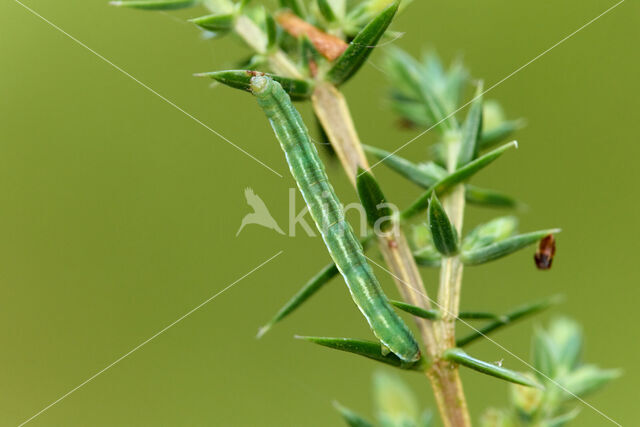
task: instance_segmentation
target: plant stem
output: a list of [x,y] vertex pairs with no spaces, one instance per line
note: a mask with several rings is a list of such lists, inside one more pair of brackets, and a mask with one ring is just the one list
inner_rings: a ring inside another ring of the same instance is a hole
[[[455,346],[455,325],[459,312],[459,305],[461,289],[463,269],[463,265],[458,255],[443,258],[440,274],[440,281],[438,295],[439,305],[442,312],[442,335],[445,346],[442,351]],[[452,223],[460,234],[462,228],[465,199],[465,190],[463,185],[457,185],[443,200],[443,204]]]
[[[440,346],[440,355],[450,348],[455,347],[455,326],[458,315],[463,271],[463,265],[458,255],[443,258],[440,274],[440,281],[438,295],[439,307],[442,311],[442,319],[439,323],[439,332],[441,337]],[[440,397],[436,394],[436,398],[443,400],[442,406],[450,410],[452,405],[457,406],[459,410],[453,415],[464,414],[461,418],[454,419],[450,418],[454,426],[471,426],[464,393],[460,379],[457,365],[452,364],[440,358],[432,370],[440,372],[440,378],[447,377],[441,386],[443,391]],[[463,226],[465,199],[465,190],[463,185],[459,185],[443,198],[443,204],[452,223],[460,235]],[[455,172],[460,142],[457,135],[449,135],[445,142],[447,146],[447,168],[449,172]]]
[[[432,363],[426,374],[432,385],[443,423],[447,427],[465,427],[471,425],[465,398],[457,369],[440,357],[448,347],[449,340],[444,341],[435,324],[431,320],[414,317],[426,347],[426,351]],[[369,166],[344,97],[336,88],[328,84],[321,84],[315,89],[312,99],[314,110],[352,183],[355,184],[358,166],[368,170]],[[397,232],[386,236],[378,236],[379,247],[404,300],[409,303],[425,309],[431,309],[431,304],[418,269],[404,234],[398,227]],[[464,204],[464,190],[462,186],[462,200]]]
[[[438,295],[439,303],[443,312],[442,326],[443,339],[447,348],[455,346],[455,323],[458,316],[462,281],[463,267],[460,257],[456,256],[447,257],[443,259],[440,275],[440,283]],[[460,236],[462,231],[464,217],[465,199],[465,190],[463,185],[458,185],[447,195],[443,199],[443,204],[452,223]],[[450,173],[455,172],[460,145],[460,140],[457,132],[451,132],[444,136],[447,147],[447,168]]]
[[368,170],[369,166],[350,114],[348,106],[344,97],[334,86],[327,83],[321,83],[315,90],[312,96],[314,110],[346,173],[353,185],[355,185],[358,167]]

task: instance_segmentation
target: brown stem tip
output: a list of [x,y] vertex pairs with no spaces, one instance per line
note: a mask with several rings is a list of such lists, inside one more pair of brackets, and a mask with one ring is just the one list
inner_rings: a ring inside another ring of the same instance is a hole
[[349,45],[344,41],[337,37],[324,32],[290,12],[284,12],[277,15],[276,19],[280,26],[288,33],[294,37],[299,37],[306,35],[318,52],[330,61],[337,59],[346,49]]

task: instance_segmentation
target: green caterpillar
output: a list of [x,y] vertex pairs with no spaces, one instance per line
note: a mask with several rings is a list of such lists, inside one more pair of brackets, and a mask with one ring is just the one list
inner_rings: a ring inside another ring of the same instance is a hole
[[267,116],[284,152],[292,174],[329,251],[332,258],[345,280],[354,301],[367,320],[376,337],[398,357],[407,362],[416,362],[420,357],[419,348],[409,329],[391,307],[364,255],[362,247],[351,227],[345,220],[342,206],[333,189],[315,147],[311,142],[307,129],[289,97],[279,83],[266,76],[258,75],[251,78],[250,89]]

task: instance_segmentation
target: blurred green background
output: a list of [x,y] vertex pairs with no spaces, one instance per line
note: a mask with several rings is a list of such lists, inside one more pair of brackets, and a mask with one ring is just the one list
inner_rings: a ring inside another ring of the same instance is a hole
[[[249,96],[192,77],[191,73],[232,67],[243,55],[232,40],[205,41],[186,19],[199,12],[147,13],[108,7],[105,0],[28,1],[28,6],[284,175],[279,178],[11,0],[0,4],[0,237],[0,426],[20,423],[282,249],[283,254],[32,421],[34,425],[78,426],[149,425],[337,425],[340,421],[330,404],[334,398],[361,412],[371,414],[370,382],[376,364],[293,340],[293,334],[370,337],[342,282],[336,281],[259,342],[255,332],[328,257],[319,238],[286,237],[253,225],[235,237],[241,218],[250,211],[242,191],[249,186],[265,200],[282,227],[286,225],[288,190],[293,185],[281,152],[263,116]],[[520,197],[530,208],[521,214],[521,230],[560,226],[557,259],[551,272],[535,271],[531,248],[500,262],[466,270],[462,307],[503,311],[522,302],[561,292],[567,301],[545,315],[498,334],[496,340],[527,360],[532,326],[564,312],[582,322],[587,335],[586,361],[624,369],[624,376],[587,401],[623,425],[634,425],[637,418],[638,351],[638,174],[640,4],[629,0],[493,90],[488,97],[500,99],[510,118],[525,117],[530,125],[517,134],[521,149],[509,153],[475,181]],[[519,2],[415,1],[392,28],[407,33],[394,43],[416,54],[433,47],[448,61],[461,54],[473,75],[492,85],[614,4],[610,1]],[[383,75],[370,65],[344,88],[363,141],[392,150],[418,133],[399,129],[384,100],[388,88]],[[486,407],[505,404],[508,392],[503,382],[465,371],[463,378],[474,418]],[[387,193],[402,206],[419,193],[381,166],[375,169]],[[523,371],[527,368],[491,343],[474,344],[473,354]],[[354,201],[354,193],[337,164],[329,170],[342,201]],[[403,374],[428,407],[433,405],[430,389],[423,376]],[[433,137],[428,134],[401,152],[406,157],[422,160]],[[585,405],[576,425],[601,426],[609,423]],[[470,207],[468,227],[496,213]],[[395,296],[390,277],[379,271],[384,287]],[[435,283],[436,272],[423,274],[430,287]],[[381,63],[382,49],[371,57],[374,64]]]

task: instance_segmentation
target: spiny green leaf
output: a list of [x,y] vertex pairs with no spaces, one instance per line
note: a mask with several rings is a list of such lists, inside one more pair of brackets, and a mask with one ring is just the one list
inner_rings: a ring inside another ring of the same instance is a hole
[[434,244],[437,250],[442,254],[446,256],[450,256],[455,255],[458,251],[458,234],[456,228],[451,222],[444,208],[434,193],[432,195],[428,210],[428,222],[432,235]]
[[[257,72],[246,70],[228,70],[224,71],[219,71],[195,74],[199,77],[209,77],[231,87],[247,91],[250,91],[250,83],[251,79]],[[268,76],[279,83],[292,99],[297,100],[307,99],[311,96],[313,89],[312,84],[308,81],[279,76],[266,73],[259,73]]]
[[583,365],[578,368],[566,376],[562,378],[561,382],[563,386],[568,392],[564,392],[564,399],[569,400],[574,399],[574,396],[583,397],[591,393],[596,391],[604,386],[613,379],[617,378],[621,375],[621,371],[616,369],[604,370],[592,365]]
[[480,225],[475,228],[465,236],[462,246],[462,251],[471,251],[498,242],[514,235],[517,229],[518,221],[516,217],[510,216],[496,218],[486,223]]
[[402,124],[408,125],[408,127],[418,126],[428,128],[432,123],[430,118],[426,116],[424,106],[419,102],[400,98],[392,95],[392,97],[390,106],[391,110],[400,116],[404,121],[399,122]]
[[381,12],[361,30],[341,56],[336,61],[326,75],[327,80],[337,86],[344,83],[355,74],[364,63],[381,37],[389,26],[399,6],[399,1],[396,0]]
[[476,159],[455,171],[437,183],[435,189],[438,194],[443,193],[459,183],[462,182],[471,177],[498,158],[506,151],[512,147],[517,148],[517,141],[512,141]]
[[448,113],[446,108],[435,92],[429,87],[425,88],[423,87],[420,92],[421,100],[424,104],[427,110],[427,112],[433,121],[434,125],[445,132],[447,131],[454,130],[458,125],[455,117],[452,113]]
[[539,328],[535,328],[532,343],[532,358],[533,364],[536,369],[536,375],[543,382],[548,381],[548,378],[554,378],[556,374],[557,364],[554,352],[554,344],[545,331]]
[[417,265],[425,267],[440,267],[442,258],[439,252],[435,251],[426,248],[419,251],[414,252],[414,259]]
[[527,386],[541,388],[542,386],[528,377],[520,373],[503,368],[494,364],[482,361],[466,354],[462,349],[456,348],[445,350],[444,355],[445,359],[485,374],[511,382]]
[[373,427],[373,425],[357,413],[346,407],[345,407],[338,402],[334,400],[333,405],[340,414],[349,427]]
[[428,188],[434,184],[439,180],[446,176],[446,171],[434,165],[427,167],[421,167],[406,159],[385,150],[367,145],[363,145],[365,152],[373,155],[379,159],[384,164],[404,177],[424,188]]
[[194,18],[189,20],[189,22],[193,23],[206,30],[216,32],[230,31],[233,26],[233,22],[235,17],[234,14],[212,14]]
[[306,283],[277,313],[266,325],[260,328],[257,337],[260,338],[267,332],[277,323],[285,318],[312,296],[325,284],[329,282],[333,278],[338,275],[339,271],[334,263],[331,263],[326,266]]
[[272,14],[265,10],[265,26],[267,37],[267,49],[271,49],[275,47],[277,43],[277,28],[275,20]]
[[[416,164],[402,157],[385,150],[373,146],[363,145],[365,152],[373,155],[380,160],[386,166],[420,187],[428,189],[437,182],[448,175],[445,169],[433,162],[422,164]],[[493,190],[485,189],[470,185],[466,185],[465,195],[466,201],[472,204],[489,207],[510,208],[514,208],[518,206],[519,202],[509,196]]]
[[462,93],[468,80],[469,74],[467,70],[464,66],[462,60],[459,58],[453,62],[453,63],[447,71],[445,77],[445,82],[444,86],[443,97],[446,101],[451,111],[453,111],[459,105]]
[[415,426],[419,416],[419,410],[415,395],[407,385],[397,376],[386,372],[380,371],[374,374],[373,389],[374,399],[377,410],[378,419],[381,425],[387,427]]
[[402,219],[408,219],[427,208],[430,198],[432,193],[441,194],[445,193],[456,185],[462,183],[468,179],[498,158],[507,150],[512,147],[517,147],[517,142],[513,141],[479,157],[461,168],[450,174],[432,186],[424,193],[408,208],[401,213]]
[[393,225],[392,219],[393,211],[388,205],[380,187],[373,175],[359,167],[356,182],[357,191],[362,205],[366,213],[368,224],[375,231],[380,230],[384,232],[388,231]]
[[[436,126],[443,132],[456,129],[457,125],[455,118],[437,90],[438,83],[442,78],[441,66],[432,61],[425,66],[419,63],[407,53],[399,49],[391,49],[387,64],[387,70],[397,91],[402,95],[395,102],[397,108],[405,100],[401,98],[406,98],[411,103],[417,101],[422,112],[411,107],[401,107],[396,109],[408,119],[424,126]],[[406,111],[406,108],[411,108],[411,111]],[[438,71],[432,71],[435,67]],[[408,116],[402,113],[409,113]]]
[[523,305],[504,315],[494,322],[492,322],[476,331],[468,335],[457,340],[455,344],[459,347],[462,347],[501,328],[511,324],[518,320],[537,313],[547,308],[552,305],[557,304],[561,299],[558,295],[541,301],[536,302]]
[[566,317],[562,317],[554,320],[548,329],[547,334],[553,343],[554,353],[556,357],[556,361],[558,365],[567,370],[571,370],[575,368],[579,365],[583,346],[582,329],[578,323]]
[[290,10],[298,16],[305,19],[307,12],[304,3],[300,0],[279,0],[280,6],[281,8]]
[[337,19],[335,14],[328,0],[317,0],[318,9],[326,21],[332,23],[330,22],[335,22]]
[[468,203],[481,206],[501,208],[515,208],[521,205],[516,199],[504,194],[493,190],[481,188],[467,184],[465,192],[465,198]]
[[425,363],[422,358],[415,362],[404,362],[394,354],[388,351],[384,354],[383,346],[377,342],[347,338],[317,337],[297,336],[295,337],[330,348],[355,354],[402,369],[411,370],[423,370]]
[[[426,309],[402,302],[394,300],[390,300],[389,302],[396,307],[415,316],[431,320],[437,320],[441,318],[440,310],[430,309]],[[471,311],[464,311],[459,313],[458,317],[459,319],[474,320],[484,320],[488,319],[495,320],[504,320],[503,317],[492,313]]]
[[508,255],[530,245],[535,243],[547,235],[559,233],[561,229],[548,229],[519,235],[510,237],[492,244],[472,250],[462,252],[461,256],[462,260],[465,265],[478,265],[492,261]]
[[119,1],[111,1],[110,4],[114,6],[125,7],[148,10],[172,10],[191,7],[200,3],[200,0],[123,0]]
[[458,169],[471,161],[477,156],[478,150],[478,141],[482,126],[483,99],[482,98],[483,85],[479,82],[477,89],[476,94],[472,103],[466,119],[463,125],[459,152],[457,162]]
[[506,121],[488,130],[483,130],[478,145],[479,150],[487,149],[501,142],[506,139],[516,131],[524,127],[525,122],[522,120],[512,120],[510,121]]
[[461,311],[458,315],[458,319],[475,320],[483,320],[487,319],[494,320],[504,320],[504,316],[500,316],[493,313],[486,312],[470,311]]
[[405,303],[401,301],[389,300],[392,305],[406,312],[418,317],[427,319],[432,320],[436,320],[440,319],[440,311],[431,309],[426,309]]

